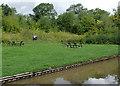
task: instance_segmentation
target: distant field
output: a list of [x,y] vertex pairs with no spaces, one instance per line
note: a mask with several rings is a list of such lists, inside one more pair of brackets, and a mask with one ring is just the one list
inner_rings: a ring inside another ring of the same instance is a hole
[[56,67],[65,65],[72,64],[79,62],[86,61],[90,59],[96,59],[98,58],[110,56],[118,54],[118,45],[103,45],[89,44],[91,45],[85,44],[84,43],[83,48],[65,48],[65,46],[59,43],[43,42],[35,42],[31,43],[25,43],[25,45],[20,47],[21,46],[14,46],[4,45],[3,43],[2,50],[2,60],[3,76],[7,76],[16,74],[21,73],[27,72],[40,70],[47,69],[49,68],[47,67]]

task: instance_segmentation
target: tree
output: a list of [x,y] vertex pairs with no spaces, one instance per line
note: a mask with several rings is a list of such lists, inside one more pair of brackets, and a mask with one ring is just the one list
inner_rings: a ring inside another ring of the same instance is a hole
[[20,32],[20,25],[18,17],[15,13],[16,13],[16,12],[15,8],[10,8],[6,3],[5,5],[4,4],[0,5],[0,6],[2,9],[2,27],[3,31],[8,32],[14,32],[12,33]]
[[35,21],[36,19],[36,21],[40,19],[41,16],[47,16],[52,17],[57,15],[57,13],[54,8],[53,4],[46,3],[42,3],[38,5],[34,8],[33,9],[34,14],[33,17]]
[[118,8],[118,10],[115,9],[113,9],[114,13],[114,14],[110,16],[113,21],[115,25],[119,27],[120,21],[120,17],[119,19],[120,15],[120,11],[119,12],[117,11],[120,10],[120,8],[119,10]]
[[92,9],[88,11],[89,15],[91,15],[94,19],[99,20],[101,19],[102,15],[109,15],[110,13],[104,10],[102,10],[98,8],[94,9]]
[[82,10],[82,12],[87,10],[87,8],[83,8],[82,4],[75,4],[77,5],[74,4],[70,6],[66,11],[69,12],[73,12],[75,14],[79,14]]
[[103,31],[107,31],[111,29],[112,29],[113,23],[111,18],[107,15],[102,15],[101,19],[100,19],[102,22],[103,27]]
[[78,17],[81,21],[81,17],[86,16],[88,16],[87,11],[83,10],[81,10],[78,15]]
[[16,13],[17,12],[15,8],[10,8],[6,3],[5,5],[4,4],[0,5],[0,6],[2,9],[2,13],[3,11],[4,16],[12,15],[12,13]]
[[85,33],[91,30],[92,32],[96,31],[97,27],[96,29],[96,24],[95,19],[89,16],[85,16],[81,18],[80,23],[84,32]]
[[71,32],[75,34],[82,35],[84,33],[82,27],[81,23],[80,25],[80,20],[77,18],[75,18],[74,23],[72,27]]
[[51,23],[49,19],[49,17],[42,17],[38,20],[37,24],[38,28],[41,28],[39,29],[46,31],[44,32],[49,32],[49,30],[51,27]]
[[6,16],[2,18],[2,23],[3,31],[8,32],[14,32],[12,33],[20,32],[20,26],[18,17],[15,15],[10,15],[12,16],[8,15],[10,16]]
[[73,13],[63,13],[63,14],[58,16],[57,21],[58,26],[59,30],[69,32],[71,32],[72,26],[73,26],[75,17]]

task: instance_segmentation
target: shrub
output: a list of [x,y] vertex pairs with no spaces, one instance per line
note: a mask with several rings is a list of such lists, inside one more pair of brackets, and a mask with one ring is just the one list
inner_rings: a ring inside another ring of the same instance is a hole
[[112,34],[108,33],[110,34],[104,34],[92,35],[86,36],[86,43],[91,44],[118,44],[118,35],[114,33],[115,34],[110,33]]

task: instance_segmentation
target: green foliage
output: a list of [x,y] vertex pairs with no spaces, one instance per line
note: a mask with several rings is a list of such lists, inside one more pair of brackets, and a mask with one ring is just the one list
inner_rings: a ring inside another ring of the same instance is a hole
[[71,31],[71,33],[78,34],[79,35],[83,35],[84,33],[82,26],[79,19],[76,18],[74,21]]
[[101,34],[103,33],[96,35],[87,34],[85,39],[87,39],[85,41],[87,42],[85,43],[92,44],[119,44],[118,36],[118,32],[113,32],[115,33],[111,33]]
[[[10,34],[10,35],[14,33],[15,37],[12,36],[11,38],[7,35],[8,37],[8,39],[23,39],[25,37],[27,38],[24,40],[31,40],[32,36],[36,33],[40,36],[41,40],[52,40],[57,41],[62,39],[77,40],[81,40],[85,43],[107,43],[118,44],[116,33],[117,34],[117,28],[119,25],[118,11],[116,10],[114,10],[114,14],[110,16],[108,11],[103,10],[98,8],[90,10],[88,10],[82,6],[82,4],[71,5],[65,12],[57,17],[54,16],[56,16],[56,12],[54,9],[53,4],[46,3],[42,3],[33,8],[33,10],[34,14],[27,15],[15,14],[15,9],[13,8],[11,8],[7,5],[2,4],[1,6],[3,11],[3,13],[0,13],[0,14],[2,17],[0,24],[2,23],[2,29],[5,34],[9,32]],[[67,32],[74,33],[66,36],[68,33],[64,34],[64,32]],[[87,36],[81,38],[82,35]],[[74,34],[77,34],[74,38]],[[61,35],[60,35],[60,33],[63,34],[65,35]],[[64,36],[66,37],[65,39]],[[6,38],[7,38],[7,37],[3,37]],[[47,37],[49,38],[44,38]],[[61,37],[63,38],[58,38]]]
[[84,11],[87,11],[87,8],[83,8],[82,4],[79,3],[79,4],[74,5],[76,4],[71,5],[68,9],[65,10],[68,12],[73,12],[74,14],[78,14]]
[[85,16],[90,16],[87,14],[87,10],[81,10],[78,15],[78,19],[81,20],[81,18]]
[[96,27],[96,23],[94,18],[87,16],[83,16],[80,21],[80,23],[82,26],[82,28],[84,32],[85,33],[91,30],[92,30],[96,29],[93,27]]
[[102,25],[103,28],[105,32],[106,31],[114,27],[112,27],[113,25],[112,19],[108,16],[106,15],[102,15],[102,18],[100,19],[102,22],[103,27]]
[[[0,8],[0,31],[1,33],[2,23],[2,8]],[[1,36],[1,35],[0,34],[0,36]]]
[[1,5],[0,6],[2,9],[2,11],[5,16],[12,15],[13,12],[16,13],[16,9],[14,8],[10,8],[6,3],[5,5],[3,4]]
[[104,10],[102,10],[98,8],[94,9],[92,9],[87,12],[97,20],[100,20],[103,14],[109,15],[110,13]]
[[47,32],[49,32],[50,27],[51,29],[51,24],[49,18],[47,17],[42,17],[38,20],[37,24],[38,22],[38,27],[43,30]]
[[115,26],[119,27],[120,23],[120,17],[119,19],[120,15],[120,8],[118,13],[118,10],[114,9],[113,8],[114,15],[112,15],[110,16],[113,21],[115,25]]
[[50,31],[49,33],[44,32],[46,31],[40,30],[36,30],[26,29],[22,29],[20,33],[14,33],[16,34],[10,33],[3,32],[2,34],[2,38],[4,39],[11,40],[19,40],[17,41],[22,40],[26,42],[30,41],[29,42],[33,41],[32,37],[33,39],[33,35],[37,35],[38,39],[38,40],[51,41],[60,42],[60,40],[70,40],[71,38],[71,40],[75,39],[79,39],[84,37],[84,35],[79,35],[73,34],[66,32],[61,32],[53,31],[55,32]]
[[57,21],[58,26],[59,30],[69,32],[71,32],[72,26],[73,26],[75,17],[73,13],[63,13],[63,14],[58,16]]
[[15,32],[20,32],[20,28],[19,21],[18,17],[13,14],[14,15],[8,16],[3,17],[2,21],[3,31],[17,33]]
[[35,21],[36,19],[36,21],[42,17],[40,16],[50,16],[50,17],[58,15],[57,14],[57,13],[54,8],[53,4],[46,3],[42,3],[38,5],[34,8],[33,9],[34,14],[33,17]]

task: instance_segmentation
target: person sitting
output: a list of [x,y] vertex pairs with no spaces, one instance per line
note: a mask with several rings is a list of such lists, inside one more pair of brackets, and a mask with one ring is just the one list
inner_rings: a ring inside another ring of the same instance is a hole
[[9,46],[11,43],[11,41],[8,41]]
[[68,40],[67,49],[68,47],[72,48],[71,42],[69,41]]
[[75,45],[77,49],[77,44],[78,43],[74,42],[73,49]]
[[19,46],[24,45],[23,41],[21,41],[20,44],[21,45]]
[[80,40],[78,47],[81,47],[82,49],[82,42]]
[[63,40],[61,40],[62,45],[63,44]]
[[15,41],[12,41],[12,45],[16,45]]

